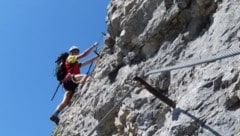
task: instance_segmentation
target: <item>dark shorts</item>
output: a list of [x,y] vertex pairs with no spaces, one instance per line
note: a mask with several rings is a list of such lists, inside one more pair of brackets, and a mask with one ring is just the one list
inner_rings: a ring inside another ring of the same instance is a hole
[[68,75],[63,81],[63,86],[66,91],[70,91],[74,92],[78,86],[78,84],[74,83],[72,79],[72,75]]

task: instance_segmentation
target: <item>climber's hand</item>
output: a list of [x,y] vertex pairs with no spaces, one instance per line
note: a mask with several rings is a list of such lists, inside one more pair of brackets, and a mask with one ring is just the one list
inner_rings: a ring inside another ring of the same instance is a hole
[[98,44],[98,42],[95,42],[92,46],[93,48],[97,48]]

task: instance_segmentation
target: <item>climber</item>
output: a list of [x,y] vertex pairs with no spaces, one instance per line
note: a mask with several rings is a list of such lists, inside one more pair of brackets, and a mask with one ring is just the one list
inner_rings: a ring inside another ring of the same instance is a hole
[[97,44],[94,44],[93,46],[85,50],[83,53],[79,54],[80,51],[78,47],[76,46],[74,46],[70,47],[69,51],[69,55],[66,60],[65,65],[67,73],[65,77],[62,81],[62,84],[65,90],[64,96],[61,103],[57,106],[56,111],[51,115],[50,120],[54,122],[58,125],[60,119],[58,118],[58,114],[67,106],[70,104],[71,100],[71,99],[79,84],[84,84],[88,76],[87,74],[80,74],[80,67],[82,67],[88,64],[97,59],[98,56],[96,56],[88,60],[81,63],[78,63],[78,59],[82,58],[88,55],[91,51],[92,50],[97,47]]

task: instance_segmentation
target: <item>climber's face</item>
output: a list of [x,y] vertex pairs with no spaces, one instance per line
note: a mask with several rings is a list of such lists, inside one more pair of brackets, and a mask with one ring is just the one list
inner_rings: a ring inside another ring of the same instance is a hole
[[79,50],[77,49],[75,49],[71,51],[72,53],[72,55],[78,55],[79,54]]

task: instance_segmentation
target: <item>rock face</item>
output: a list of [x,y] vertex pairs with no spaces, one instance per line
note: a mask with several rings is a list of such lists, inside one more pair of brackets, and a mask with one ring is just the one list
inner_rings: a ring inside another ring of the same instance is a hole
[[[108,14],[107,19],[108,33],[105,37],[105,41],[101,53],[101,57],[97,63],[92,75],[82,89],[75,96],[72,103],[61,115],[61,120],[59,125],[55,130],[53,135],[68,136],[86,136],[101,122],[92,135],[103,136],[213,136],[240,136],[240,80],[239,76],[240,64],[240,56],[238,55],[213,62],[163,73],[153,74],[146,76],[145,73],[151,70],[180,64],[190,60],[205,58],[227,50],[240,47],[240,0],[112,0],[108,7]],[[135,76],[141,77],[156,89],[163,92],[162,93],[177,103],[175,109],[169,107],[133,80]],[[132,91],[110,115],[101,123],[102,118],[121,100],[128,91]]]

